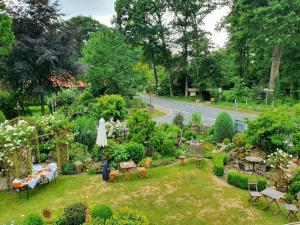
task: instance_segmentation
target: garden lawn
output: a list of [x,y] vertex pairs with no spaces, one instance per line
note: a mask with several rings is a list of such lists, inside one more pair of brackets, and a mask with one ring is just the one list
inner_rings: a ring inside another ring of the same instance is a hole
[[167,113],[157,109],[154,109],[152,113],[151,111],[151,118],[154,118],[152,119],[157,118],[163,117],[167,115]]
[[72,203],[79,202],[84,202],[86,197],[88,197],[87,201],[90,206],[97,204],[106,204],[111,206],[115,209],[126,206],[143,211],[147,216],[152,224],[176,224],[180,225],[223,224],[241,224],[245,225],[262,224],[283,224],[287,222],[287,212],[285,211],[277,216],[273,216],[270,210],[265,211],[261,210],[267,205],[263,199],[261,207],[255,206],[251,207],[248,203],[248,195],[247,191],[230,186],[224,181],[213,175],[212,166],[211,161],[202,162],[201,168],[195,168],[193,161],[185,166],[181,166],[178,164],[150,169],[148,178],[143,180],[137,179],[130,181],[120,181],[116,183],[104,183],[99,175],[95,176],[83,174],[74,176],[62,176],[58,178],[56,184],[53,182],[48,185],[43,185],[31,193],[29,201],[24,199],[20,200],[18,194],[14,193],[0,192],[0,224],[6,221],[13,219],[18,222],[21,220],[21,216],[31,213],[41,213],[44,208],[52,209],[55,213],[62,212],[64,207]]

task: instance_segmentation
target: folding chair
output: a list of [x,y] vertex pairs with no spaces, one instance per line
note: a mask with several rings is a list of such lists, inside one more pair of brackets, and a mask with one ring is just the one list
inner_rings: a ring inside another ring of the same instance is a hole
[[258,190],[258,181],[254,179],[248,179],[248,190],[250,197],[248,201],[250,202],[251,206],[254,204],[256,204],[260,206],[259,198],[263,196],[262,195]]

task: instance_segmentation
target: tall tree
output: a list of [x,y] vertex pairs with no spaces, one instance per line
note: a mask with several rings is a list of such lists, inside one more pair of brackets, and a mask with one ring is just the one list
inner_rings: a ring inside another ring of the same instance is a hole
[[207,15],[211,13],[216,7],[215,1],[207,0],[165,0],[168,4],[169,9],[172,13],[174,18],[172,21],[173,29],[176,31],[175,36],[176,38],[175,42],[179,47],[181,54],[183,64],[181,69],[184,77],[185,88],[185,96],[188,96],[189,78],[189,66],[191,57],[193,57],[193,54],[197,55],[201,54],[198,51],[197,45],[201,42],[206,41],[206,33],[201,26],[203,25],[203,21]]
[[8,55],[9,53],[12,49],[14,41],[14,36],[12,30],[12,19],[5,13],[4,8],[5,10],[5,5],[2,3],[0,3],[0,59],[4,56]]
[[81,50],[82,48],[87,42],[93,33],[97,32],[107,27],[91,17],[83,16],[76,16],[68,20],[68,26],[69,26],[76,31],[76,35],[77,45],[76,47],[78,52],[78,55],[81,55]]
[[[158,85],[158,80],[157,69],[158,65],[164,65],[170,72],[171,68],[170,32],[169,22],[167,22],[167,5],[165,0],[117,0],[115,4],[115,9],[117,13],[114,19],[114,22],[119,30],[123,33],[128,41],[135,46],[143,46],[145,60],[151,63],[152,65],[157,89]],[[169,87],[170,95],[173,96],[171,72],[169,75]]]
[[61,20],[57,1],[51,2],[48,0],[19,0],[17,5],[15,5],[8,10],[13,18],[13,28],[16,39],[14,47],[6,63],[7,73],[4,74],[4,80],[14,89],[18,96],[28,96],[32,97],[39,96],[41,105],[41,111],[43,115],[45,111],[45,95],[49,92],[53,91],[54,87],[51,78],[55,76],[61,79],[68,78],[70,75],[75,76],[78,68],[75,63],[76,57],[75,51],[76,41],[72,30],[68,30]]
[[132,94],[132,89],[138,86],[136,83],[140,83],[139,78],[134,71],[134,66],[139,59],[139,53],[133,50],[132,46],[126,43],[125,39],[119,31],[108,28],[94,34],[83,48],[83,57],[82,62],[88,65],[86,80],[91,83],[91,88],[95,95],[107,94],[115,94],[128,95]]

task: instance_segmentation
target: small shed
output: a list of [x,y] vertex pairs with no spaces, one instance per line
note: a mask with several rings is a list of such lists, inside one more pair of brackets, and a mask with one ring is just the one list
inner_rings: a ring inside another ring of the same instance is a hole
[[197,92],[199,92],[199,89],[195,88],[190,88],[188,89],[189,95],[189,96],[193,97],[197,95]]

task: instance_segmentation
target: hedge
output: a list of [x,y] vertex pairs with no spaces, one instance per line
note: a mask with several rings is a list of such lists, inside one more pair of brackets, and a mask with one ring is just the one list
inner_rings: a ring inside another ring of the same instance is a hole
[[248,189],[248,179],[254,179],[258,181],[258,190],[261,191],[265,189],[267,185],[267,180],[263,177],[259,176],[255,176],[242,173],[235,172],[231,172],[228,174],[227,181],[228,183],[234,186],[244,189]]
[[215,154],[213,157],[214,170],[214,174],[217,176],[223,176],[224,174],[224,166],[227,162],[227,155],[224,153],[218,153],[220,154]]

